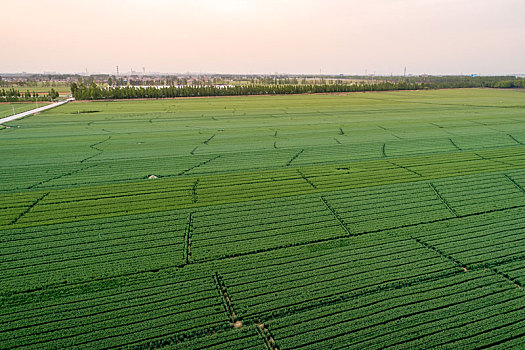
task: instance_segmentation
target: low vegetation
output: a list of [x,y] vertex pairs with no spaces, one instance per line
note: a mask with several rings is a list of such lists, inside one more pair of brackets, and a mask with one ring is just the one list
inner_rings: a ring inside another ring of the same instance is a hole
[[524,343],[525,223],[525,105],[522,91],[483,89],[463,89],[350,94],[238,97],[174,100],[73,102],[30,118],[9,122],[0,140],[4,155],[0,167],[0,348],[46,349],[57,348],[277,349],[492,348],[519,348]]

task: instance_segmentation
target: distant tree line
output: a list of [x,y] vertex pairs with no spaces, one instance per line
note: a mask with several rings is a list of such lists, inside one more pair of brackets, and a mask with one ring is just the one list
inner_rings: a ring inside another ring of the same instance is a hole
[[432,77],[422,82],[419,76],[417,81],[413,79],[399,79],[395,81],[386,81],[364,82],[349,84],[338,83],[334,84],[256,84],[233,86],[216,86],[212,85],[202,86],[137,87],[129,86],[115,86],[103,87],[96,84],[72,83],[71,90],[74,98],[79,100],[110,99],[157,98],[212,96],[271,95],[290,94],[323,93],[404,90],[438,89],[447,88],[473,88],[477,87],[498,88],[525,88],[525,79],[504,77]]
[[502,88],[521,88],[525,87],[525,79],[511,76],[426,76],[414,76],[404,77],[400,76],[396,77],[373,77],[373,79],[384,80],[394,82],[404,81],[416,83],[420,83],[429,84],[433,89],[435,85],[436,88],[459,87],[466,87],[464,88],[475,87]]
[[51,101],[58,98],[59,94],[57,91],[52,88],[47,94],[27,91],[25,92],[12,88],[8,89],[0,89],[0,102],[14,102],[37,101]]

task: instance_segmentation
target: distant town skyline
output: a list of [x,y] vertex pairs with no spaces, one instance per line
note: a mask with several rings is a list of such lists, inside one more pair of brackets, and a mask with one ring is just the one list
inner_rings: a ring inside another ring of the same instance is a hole
[[4,28],[8,29],[2,39],[2,53],[0,57],[0,73],[42,73],[46,72],[69,73],[115,73],[118,65],[121,72],[136,71],[171,73],[266,74],[348,74],[403,75],[406,66],[407,74],[466,74],[497,75],[525,73],[525,24],[522,18],[525,11],[525,1],[519,0],[327,0],[158,0],[100,1],[58,0],[51,6],[41,0],[2,3]]

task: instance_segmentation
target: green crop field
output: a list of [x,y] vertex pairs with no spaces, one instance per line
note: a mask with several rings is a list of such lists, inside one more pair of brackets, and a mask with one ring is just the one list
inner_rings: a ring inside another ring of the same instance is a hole
[[418,348],[493,349],[524,348],[525,336],[525,93],[511,90],[468,89],[344,94],[207,98],[108,102],[74,102],[29,118],[8,123],[11,128],[1,130],[0,199],[0,348],[39,349],[165,348],[170,349],[414,349]]
[[[0,118],[7,117],[13,115],[13,109],[16,115],[16,113],[21,113],[32,109],[37,108],[37,104],[33,102],[34,103],[0,103]],[[42,102],[38,102],[38,107],[42,107],[48,103]]]

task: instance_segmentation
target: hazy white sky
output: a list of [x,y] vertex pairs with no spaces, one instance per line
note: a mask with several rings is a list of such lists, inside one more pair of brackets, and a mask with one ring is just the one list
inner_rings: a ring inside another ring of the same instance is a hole
[[402,74],[406,65],[408,73],[451,74],[469,73],[490,74],[525,73],[525,0],[88,0],[47,1],[39,0],[0,1],[0,11],[3,31],[0,48],[0,72],[78,72],[82,71],[114,73],[118,64],[121,71],[140,70],[145,67],[147,72],[288,73],[324,73],[368,74]]

